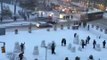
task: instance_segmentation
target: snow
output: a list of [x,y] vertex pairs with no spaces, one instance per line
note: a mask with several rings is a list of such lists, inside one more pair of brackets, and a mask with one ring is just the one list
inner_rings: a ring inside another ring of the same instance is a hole
[[[6,42],[6,53],[11,52],[13,52],[15,42],[19,42],[19,43],[23,42],[21,43],[25,42],[25,52],[24,56],[25,56],[27,60],[35,60],[33,59],[38,58],[40,60],[45,60],[45,48],[41,48],[41,46],[40,46],[42,41],[45,40],[47,45],[49,43],[52,41],[55,41],[56,43],[56,55],[51,55],[51,51],[49,49],[47,52],[47,60],[63,60],[66,58],[64,57],[69,57],[69,60],[74,60],[76,56],[82,57],[81,58],[81,60],[87,60],[89,55],[92,55],[90,54],[94,55],[95,60],[99,60],[97,59],[101,58],[101,60],[107,60],[107,46],[104,50],[102,47],[102,44],[101,47],[102,48],[101,51],[97,51],[92,48],[92,43],[93,39],[96,39],[98,44],[101,44],[104,38],[99,39],[95,37],[98,36],[86,30],[81,28],[82,29],[76,30],[71,30],[73,29],[68,30],[66,26],[64,29],[64,30],[59,29],[56,31],[53,30],[53,28],[49,31],[48,31],[45,29],[37,30],[33,30],[32,33],[28,33],[28,31],[19,31],[19,34],[15,35],[14,32],[7,32],[6,35],[2,36],[0,36],[0,41]],[[80,39],[87,39],[85,38],[89,35],[91,38],[91,43],[81,51],[78,51],[78,48],[80,45],[73,44],[73,35],[75,32],[78,33]],[[67,46],[70,42],[74,48],[75,45],[76,49],[76,52],[70,52],[72,51],[68,50],[68,46],[64,47],[61,46],[61,40],[62,38],[66,38],[67,42]],[[32,54],[34,49],[34,46],[38,46],[39,50],[39,56],[35,56]],[[2,54],[0,51],[0,60],[8,60],[6,56],[6,54]],[[1,44],[0,46],[2,46]]]
[[36,22],[32,22],[26,21],[27,22],[24,21],[22,22],[16,22],[4,24],[1,24],[0,27],[9,27],[22,26],[28,26],[31,22],[31,24],[36,25],[37,23]]

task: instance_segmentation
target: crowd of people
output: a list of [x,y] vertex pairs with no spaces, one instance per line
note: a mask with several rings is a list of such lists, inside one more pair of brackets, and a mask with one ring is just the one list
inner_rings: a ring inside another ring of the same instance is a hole
[[[87,36],[86,39],[82,39],[80,40],[80,44],[82,49],[84,49],[88,44],[91,44],[90,42],[90,40],[92,40],[90,36]],[[56,54],[56,51],[55,50],[56,50],[56,43],[53,40],[51,44],[51,49],[50,49],[51,50],[51,54]],[[25,45],[25,43],[21,43],[20,47],[21,47],[21,53],[19,55],[20,60],[23,60],[23,54],[24,54],[24,45]],[[66,47],[67,44],[67,41],[66,38],[62,38],[62,40],[61,40],[61,46],[63,46]],[[96,48],[97,40],[94,39],[92,42],[92,45],[94,50]],[[104,40],[101,42],[102,43],[102,46],[103,48],[106,48],[106,40]],[[89,57],[90,60],[94,60],[94,58],[93,55],[91,55]],[[80,60],[80,57],[77,56],[75,57],[75,60]],[[78,34],[77,33],[74,33],[74,38],[76,38]],[[15,34],[18,34],[18,30],[17,29],[15,30]],[[69,60],[69,58],[68,57],[65,57],[65,60]],[[31,29],[30,27],[29,29]],[[62,27],[61,29],[63,29]],[[88,30],[89,30],[89,27]],[[62,26],[63,27],[63,26]],[[99,39],[100,39],[100,38]]]

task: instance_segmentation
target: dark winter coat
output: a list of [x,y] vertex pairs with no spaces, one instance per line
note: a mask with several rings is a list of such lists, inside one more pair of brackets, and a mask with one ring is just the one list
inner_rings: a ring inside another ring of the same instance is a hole
[[93,44],[94,45],[96,45],[96,41],[94,39]]

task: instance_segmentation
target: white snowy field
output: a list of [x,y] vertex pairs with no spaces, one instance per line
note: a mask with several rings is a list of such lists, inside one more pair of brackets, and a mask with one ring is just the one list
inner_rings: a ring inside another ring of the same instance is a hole
[[[98,60],[100,58],[102,60],[107,60],[107,46],[104,50],[104,48],[102,48],[102,41],[104,40],[103,38],[99,39],[98,40],[97,35],[93,34],[90,32],[84,29],[74,30],[70,29],[69,31],[65,26],[64,30],[59,29],[56,31],[55,32],[52,28],[50,31],[50,32],[45,29],[39,30],[33,30],[32,33],[28,33],[28,31],[19,31],[19,34],[15,35],[14,32],[7,32],[5,36],[0,36],[0,41],[6,42],[6,53],[11,52],[13,52],[15,43],[16,42],[22,43],[25,42],[25,52],[24,56],[25,56],[27,60],[35,60],[33,59],[38,58],[38,60],[45,60],[45,48],[41,48],[41,41],[44,40],[46,41],[46,44],[50,43],[51,41],[55,41],[56,43],[56,55],[52,55],[50,50],[47,51],[47,60],[63,60],[66,58],[64,57],[69,57],[69,60],[74,60],[76,56],[78,56],[82,59],[80,60],[87,60],[89,55],[93,54],[91,55],[93,55],[95,60]],[[82,51],[79,51],[78,48],[80,45],[73,44],[73,38],[74,40],[73,36],[75,32],[78,33],[80,40],[83,39],[87,39],[85,38],[89,35],[91,37],[90,44],[86,46],[83,50],[82,48]],[[97,43],[101,45],[101,51],[96,51],[95,48],[94,50],[92,45],[93,39],[96,39]],[[34,46],[39,46],[39,54],[38,56],[34,56],[33,54]],[[75,45],[76,49],[76,52],[72,52],[69,50],[68,49],[68,44],[71,43],[74,48]],[[66,47],[62,47],[61,44],[61,40],[62,38],[66,38],[67,42],[67,46]],[[0,60],[9,60],[6,56],[6,54],[2,54],[0,49]],[[0,44],[1,47],[3,45],[1,44]]]

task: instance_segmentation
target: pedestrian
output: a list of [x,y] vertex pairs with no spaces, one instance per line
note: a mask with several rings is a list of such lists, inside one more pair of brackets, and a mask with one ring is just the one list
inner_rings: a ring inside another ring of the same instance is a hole
[[64,37],[61,42],[61,46],[63,46],[64,41]]
[[90,39],[91,39],[89,35],[86,40],[86,43],[89,44]]
[[24,47],[25,43],[26,42],[22,43],[21,42],[20,48],[21,46],[21,50],[24,54],[24,49],[25,45]]
[[64,39],[64,46],[66,46],[66,39]]
[[15,34],[18,34],[18,29],[15,29]]
[[23,58],[23,54],[25,54],[23,52],[19,54],[19,56],[20,60],[24,59]]
[[90,25],[88,25],[88,31],[90,29]]
[[94,39],[93,44],[93,48],[95,48],[96,42]]
[[101,38],[101,34],[98,38],[100,39]]
[[64,25],[61,25],[61,30],[63,30]]
[[89,58],[89,60],[94,60],[93,55],[90,55]]
[[82,46],[83,49],[85,45],[84,40],[81,40]]
[[57,54],[55,52],[55,46],[56,48],[55,43],[56,42],[52,41],[51,50],[52,55],[53,54]]
[[73,15],[71,15],[71,19],[73,19]]
[[66,46],[66,39],[64,37],[61,42],[61,46]]
[[106,42],[104,39],[103,44],[103,48],[105,48]]
[[69,60],[68,57],[65,57],[65,60]]
[[16,15],[15,17],[14,15],[14,21],[18,20],[17,19]]
[[80,60],[80,57],[76,56],[75,59],[76,60]]
[[74,33],[74,39],[77,35],[77,33]]

